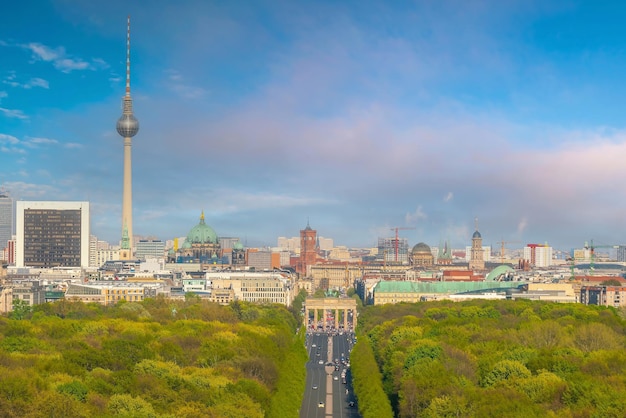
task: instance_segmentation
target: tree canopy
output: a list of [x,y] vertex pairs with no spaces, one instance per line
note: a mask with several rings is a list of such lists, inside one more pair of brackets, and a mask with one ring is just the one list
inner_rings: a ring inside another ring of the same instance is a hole
[[[509,301],[428,302],[367,307],[359,313],[359,341],[354,351],[364,339],[370,343],[375,366],[382,376],[382,386],[397,417],[465,417],[488,416],[524,417],[537,416],[572,417],[622,417],[626,408],[626,354],[624,350],[626,323],[615,309],[603,307],[519,300]],[[360,387],[369,378],[355,373],[355,388]]]
[[64,300],[55,303],[36,306],[32,311],[24,309],[9,317],[0,317],[0,412],[6,417],[57,416],[87,417],[100,416],[153,417],[297,417],[304,389],[306,353],[302,334],[296,334],[299,319],[284,306],[241,303],[223,306],[204,301],[197,297],[189,297],[184,300],[148,299],[140,303],[121,302],[111,307]]

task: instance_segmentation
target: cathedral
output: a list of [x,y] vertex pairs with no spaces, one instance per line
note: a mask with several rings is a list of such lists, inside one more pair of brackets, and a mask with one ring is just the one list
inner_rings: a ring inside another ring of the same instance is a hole
[[182,263],[222,264],[222,259],[221,248],[217,234],[210,226],[205,223],[204,211],[202,212],[199,223],[191,229],[187,236],[185,241],[176,254],[176,263]]

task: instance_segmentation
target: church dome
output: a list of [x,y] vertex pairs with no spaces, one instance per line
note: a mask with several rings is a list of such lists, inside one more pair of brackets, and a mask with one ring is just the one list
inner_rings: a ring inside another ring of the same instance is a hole
[[419,253],[423,253],[432,254],[431,251],[430,247],[426,244],[422,242],[420,242],[413,247],[412,252],[414,254]]
[[199,224],[192,228],[188,234],[186,240],[184,244],[201,244],[218,243],[218,238],[216,232],[209,226],[205,222],[204,214],[202,211]]
[[472,238],[481,238],[481,235],[477,229],[473,234]]
[[240,244],[242,243],[238,241],[233,244],[233,249],[236,250],[243,250],[244,248],[242,244]]

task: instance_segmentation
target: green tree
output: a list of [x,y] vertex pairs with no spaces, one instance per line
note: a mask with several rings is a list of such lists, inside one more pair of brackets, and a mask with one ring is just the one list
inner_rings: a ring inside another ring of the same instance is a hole
[[76,380],[73,381],[68,383],[62,384],[57,387],[57,391],[60,393],[66,394],[72,397],[81,402],[86,402],[88,392],[88,388],[83,382]]
[[13,299],[12,306],[12,310],[9,314],[10,319],[23,320],[29,317],[32,311],[32,308],[29,303],[21,299]]
[[592,324],[583,324],[574,331],[574,341],[576,346],[584,352],[588,353],[595,350],[599,350],[603,349],[608,350],[614,349],[623,346],[623,336],[619,337],[611,328],[601,323],[594,323]]
[[128,394],[117,394],[110,397],[108,404],[108,409],[112,414],[126,417],[147,418],[156,418],[156,414],[151,404],[150,404],[140,397],[134,397]]
[[484,377],[481,382],[484,387],[489,387],[506,380],[518,378],[527,378],[531,376],[530,371],[521,362],[512,360],[502,360],[494,365],[494,367]]

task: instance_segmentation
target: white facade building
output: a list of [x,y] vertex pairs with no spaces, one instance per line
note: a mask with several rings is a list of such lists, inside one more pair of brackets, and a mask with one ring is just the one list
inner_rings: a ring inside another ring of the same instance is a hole
[[546,245],[528,244],[524,249],[523,258],[529,262],[531,266],[538,267],[548,267],[552,265],[553,253],[553,248]]
[[206,277],[210,284],[211,292],[216,294],[221,293],[227,290],[231,293],[233,300],[238,300],[250,302],[269,303],[278,303],[290,306],[294,297],[292,277],[283,273],[273,272],[224,271],[222,272],[207,272]]
[[139,240],[135,245],[135,258],[139,260],[146,260],[150,258],[164,258],[165,254],[165,249],[166,243],[160,240]]

